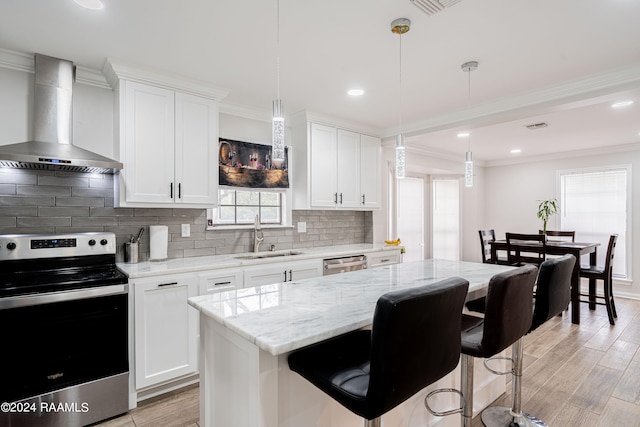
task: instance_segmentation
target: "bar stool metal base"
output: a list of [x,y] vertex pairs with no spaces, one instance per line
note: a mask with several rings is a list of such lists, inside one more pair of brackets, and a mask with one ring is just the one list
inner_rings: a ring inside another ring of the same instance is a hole
[[381,417],[377,417],[377,418],[370,420],[364,420],[364,427],[381,427]]
[[522,412],[519,416],[515,416],[511,409],[507,407],[489,407],[482,412],[481,417],[484,426],[489,427],[548,427],[546,423],[532,415]]

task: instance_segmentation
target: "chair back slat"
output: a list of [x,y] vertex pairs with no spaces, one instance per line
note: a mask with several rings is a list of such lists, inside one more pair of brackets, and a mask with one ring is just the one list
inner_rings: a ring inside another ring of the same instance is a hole
[[495,234],[495,229],[489,229],[487,230],[479,230],[479,235],[481,246],[482,252],[482,263],[495,263],[496,261],[492,259],[491,254],[491,247],[490,242],[496,241]]
[[513,233],[507,232],[506,237],[508,261],[511,265],[533,264],[538,266],[546,259],[546,235],[542,234],[533,234]]
[[[557,237],[564,238],[561,240],[566,240],[568,241],[575,242],[575,231],[568,231],[550,230],[546,230],[546,233],[547,237]],[[545,234],[544,230],[539,230],[539,234]]]

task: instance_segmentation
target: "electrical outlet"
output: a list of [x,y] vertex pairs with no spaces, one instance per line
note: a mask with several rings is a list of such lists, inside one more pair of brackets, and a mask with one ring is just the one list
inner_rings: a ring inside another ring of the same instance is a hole
[[190,237],[190,224],[182,224],[181,227],[181,237]]
[[306,233],[306,222],[299,222],[297,223],[298,227],[298,232],[301,233]]

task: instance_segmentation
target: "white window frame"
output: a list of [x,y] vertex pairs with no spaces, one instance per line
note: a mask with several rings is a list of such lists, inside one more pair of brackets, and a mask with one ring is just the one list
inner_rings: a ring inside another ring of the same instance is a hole
[[[291,205],[292,195],[291,188],[274,190],[274,189],[253,188],[231,187],[220,187],[218,191],[218,196],[221,190],[247,191],[262,192],[276,192],[281,194],[281,223],[261,222],[261,228],[290,228],[293,226],[292,221],[292,209]],[[218,207],[207,209],[207,230],[221,230],[244,229],[254,229],[254,223],[243,223],[239,224],[235,223],[216,223],[217,211]]]
[[[614,275],[614,279],[618,281],[631,282],[632,278],[632,227],[632,167],[629,163],[624,165],[614,165],[595,167],[569,169],[557,171],[557,192],[560,210],[560,229],[563,229],[562,218],[563,195],[562,190],[562,178],[564,175],[577,174],[584,174],[610,171],[621,170],[626,170],[626,215],[625,234],[624,238],[625,244],[625,271],[623,275]],[[606,254],[607,247],[601,245],[598,249],[598,254],[601,251]],[[581,230],[575,230],[579,233]]]

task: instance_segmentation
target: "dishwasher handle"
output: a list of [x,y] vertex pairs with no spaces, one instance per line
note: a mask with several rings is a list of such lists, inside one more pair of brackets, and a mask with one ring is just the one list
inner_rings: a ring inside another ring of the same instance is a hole
[[366,260],[360,260],[358,261],[342,263],[326,263],[325,261],[325,269],[338,269],[346,267],[359,266],[365,266],[366,268]]

